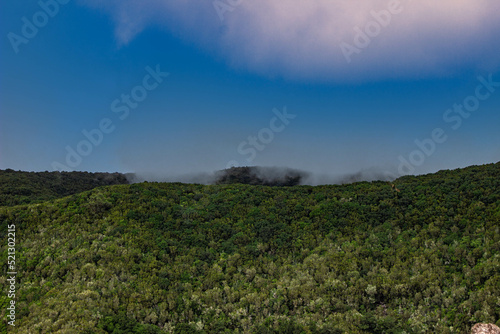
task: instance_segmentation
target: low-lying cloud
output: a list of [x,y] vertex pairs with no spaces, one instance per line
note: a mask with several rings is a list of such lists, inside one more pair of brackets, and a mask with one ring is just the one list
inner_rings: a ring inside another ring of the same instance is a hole
[[175,175],[160,171],[154,172],[141,172],[125,174],[130,183],[138,183],[146,181],[151,182],[175,182],[201,184],[224,184],[239,183],[257,185],[291,186],[296,185],[309,185],[346,184],[364,181],[390,181],[394,180],[393,174],[388,173],[376,168],[364,169],[354,173],[338,174],[313,173],[307,171],[283,167],[272,167],[253,166],[249,167],[235,167],[228,169],[211,172],[180,174]]
[[[196,44],[216,56],[227,60],[230,66],[269,76],[280,76],[296,80],[331,81],[338,82],[376,80],[391,78],[414,78],[444,76],[466,69],[497,70],[500,63],[500,2],[496,0],[372,0],[222,0],[217,3],[227,4],[231,10],[218,11],[214,8],[214,1],[184,0],[139,0],[82,0],[86,5],[103,10],[111,15],[116,24],[115,36],[121,45],[126,45],[145,29],[151,26],[161,26],[180,38]],[[373,24],[375,13],[385,11],[397,5],[398,11],[391,15],[389,24],[379,21],[379,29]],[[341,45],[353,45],[359,52],[353,53],[349,63]],[[368,44],[358,36],[358,47],[355,43],[358,32],[371,29]]]

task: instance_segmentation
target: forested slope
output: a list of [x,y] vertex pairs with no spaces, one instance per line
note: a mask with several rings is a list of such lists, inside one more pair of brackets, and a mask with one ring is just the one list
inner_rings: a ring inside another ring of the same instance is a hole
[[[273,187],[242,185],[200,185],[148,183],[104,187],[44,203],[0,208],[1,236],[6,241],[7,225],[16,225],[18,285],[16,333],[465,333],[477,322],[500,323],[500,167],[498,163],[416,177],[403,177],[395,182],[398,192],[385,182],[364,182],[339,186],[317,186]],[[7,272],[6,242],[1,243],[2,276]],[[5,294],[0,297],[3,316],[7,301]],[[5,285],[6,276],[0,278]]]
[[8,169],[6,170],[0,170],[0,206],[10,206],[40,202],[54,199],[85,191],[101,186],[120,184],[129,184],[124,174],[116,173],[99,173],[77,172],[25,172]]

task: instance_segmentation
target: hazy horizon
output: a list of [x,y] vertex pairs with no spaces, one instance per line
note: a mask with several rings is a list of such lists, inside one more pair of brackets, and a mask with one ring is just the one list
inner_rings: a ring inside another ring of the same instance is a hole
[[[340,185],[366,181],[369,182],[375,181],[392,182],[401,176],[396,173],[392,173],[387,170],[378,169],[374,168],[361,170],[357,172],[347,173],[314,173],[306,170],[302,170],[281,166],[241,166],[253,169],[252,174],[264,180],[273,181],[283,180],[285,176],[291,173],[295,175],[300,175],[300,181],[297,185],[308,185],[312,186],[327,185]],[[219,170],[188,173],[174,174],[166,172],[128,172],[106,171],[74,171],[77,172],[100,173],[119,173],[125,175],[129,183],[156,182],[197,184],[211,185],[216,183],[227,169]],[[429,173],[422,174],[407,174],[415,176],[424,175]],[[444,170],[452,170],[460,168],[454,168],[450,169],[443,169],[432,173]],[[23,171],[26,172],[49,172],[47,171]],[[500,161],[492,163],[500,163]]]
[[145,2],[80,0],[74,1],[44,0],[40,2],[9,2],[1,5],[0,22],[2,56],[0,66],[0,168],[37,171],[72,170],[101,171],[173,176],[217,171],[230,166],[283,166],[307,171],[315,175],[346,175],[362,172],[396,176],[427,173],[500,161],[500,3],[487,0],[454,2],[378,0],[374,2],[313,0],[306,3],[293,0],[279,1],[149,1]]

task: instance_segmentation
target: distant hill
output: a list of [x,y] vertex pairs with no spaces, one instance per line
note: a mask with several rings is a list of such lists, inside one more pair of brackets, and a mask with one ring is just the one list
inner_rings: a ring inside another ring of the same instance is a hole
[[223,170],[216,173],[216,184],[246,184],[253,185],[276,186],[292,186],[299,185],[303,178],[308,175],[304,172],[286,168],[266,167],[234,167]]
[[86,191],[101,186],[105,186],[119,184],[128,184],[127,178],[123,174],[117,173],[99,173],[77,172],[31,172],[15,171],[11,169],[0,170],[0,206],[12,206],[22,204],[35,203],[58,198]]
[[[16,333],[172,333],[176,334],[267,333],[367,333],[385,334],[418,333],[468,333],[476,322],[500,325],[500,163],[419,176],[405,176],[391,183],[381,181],[322,186],[264,187],[260,185],[232,184],[205,185],[174,183],[145,183],[106,186],[42,203],[0,207],[0,282],[7,284],[7,226],[16,225]],[[6,293],[0,295],[0,318],[5,319],[9,299]],[[6,328],[4,320],[0,324],[0,333]]]
[[[118,173],[65,172],[33,172],[15,171],[11,169],[0,170],[0,206],[13,206],[23,204],[37,203],[83,192],[102,186],[135,183],[138,177],[133,173],[122,174]],[[216,172],[212,182],[219,184],[243,184],[273,186],[293,186],[298,185],[307,173],[290,169],[266,167],[237,167]]]

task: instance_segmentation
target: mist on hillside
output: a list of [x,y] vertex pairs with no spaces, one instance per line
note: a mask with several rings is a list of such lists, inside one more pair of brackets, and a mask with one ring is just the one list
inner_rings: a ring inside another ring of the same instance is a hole
[[284,167],[271,167],[251,166],[249,167],[234,167],[222,170],[211,172],[189,173],[177,175],[159,172],[142,172],[125,174],[130,183],[151,182],[173,182],[190,183],[210,185],[211,184],[224,184],[239,183],[255,185],[280,186],[310,185],[345,184],[364,181],[389,181],[395,179],[381,170],[375,168],[360,170],[361,171],[345,174],[338,174],[316,173]]

